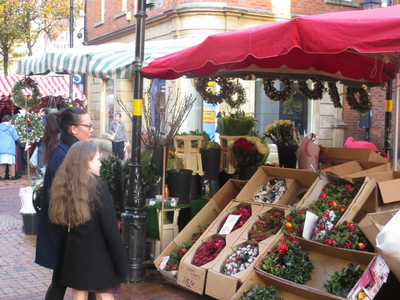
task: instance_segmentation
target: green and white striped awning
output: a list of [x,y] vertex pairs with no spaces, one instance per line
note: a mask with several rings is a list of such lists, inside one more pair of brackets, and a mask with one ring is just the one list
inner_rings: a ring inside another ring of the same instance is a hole
[[[133,77],[133,63],[135,59],[135,47],[134,43],[112,43],[108,44],[103,44],[62,50],[55,52],[49,52],[42,56],[34,57],[25,57],[18,60],[18,75],[24,75],[45,74],[50,72],[74,74],[79,75],[87,74],[92,77],[99,78],[126,79]],[[159,57],[193,46],[203,41],[205,37],[197,38],[176,39],[149,41],[145,41],[144,61],[143,66],[145,66],[153,60]]]

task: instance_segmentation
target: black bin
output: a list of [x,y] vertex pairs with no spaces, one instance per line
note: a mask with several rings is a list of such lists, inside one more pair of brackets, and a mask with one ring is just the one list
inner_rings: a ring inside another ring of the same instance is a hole
[[186,169],[173,169],[167,171],[168,177],[167,175],[166,184],[168,184],[169,192],[169,197],[179,197],[179,201],[178,204],[189,204],[189,199],[192,176],[193,171]]
[[38,222],[38,214],[36,213],[21,213],[23,218],[24,232],[27,235],[35,235],[37,234]]

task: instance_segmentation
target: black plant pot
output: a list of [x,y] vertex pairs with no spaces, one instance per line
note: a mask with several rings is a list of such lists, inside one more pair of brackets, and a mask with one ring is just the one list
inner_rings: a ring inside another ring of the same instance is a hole
[[145,148],[148,150],[152,150],[153,152],[153,153],[151,157],[150,162],[156,165],[159,170],[163,171],[163,166],[162,168],[163,160],[163,149],[165,149],[166,154],[165,167],[166,170],[167,166],[168,156],[167,147],[160,146],[158,147],[152,147],[146,146]]
[[170,197],[179,197],[179,204],[188,204],[189,202],[190,189],[191,185],[192,175],[193,171],[185,169],[174,169],[166,171],[168,175],[165,183],[168,184],[169,192]]
[[240,169],[240,180],[249,180],[255,173],[258,170],[259,166],[241,166]]
[[200,149],[201,156],[202,162],[203,170],[206,174],[208,179],[211,180],[219,180],[219,172],[221,153],[221,149],[219,148],[212,148],[210,149]]
[[289,146],[277,146],[278,152],[279,161],[279,165],[280,167],[289,168],[296,168],[297,161],[296,154],[296,148]]

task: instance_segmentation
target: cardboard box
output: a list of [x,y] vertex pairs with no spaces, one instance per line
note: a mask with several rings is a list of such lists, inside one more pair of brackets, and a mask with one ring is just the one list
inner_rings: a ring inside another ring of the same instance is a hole
[[[397,189],[400,184],[400,171],[386,171],[388,172],[383,172],[371,173],[366,175],[367,177],[375,179],[379,188],[380,199],[383,201],[377,204],[377,211],[379,211],[384,204],[388,204],[400,201],[400,193],[398,193]],[[348,177],[352,178],[357,177],[357,174],[353,174]]]
[[314,183],[317,177],[317,176],[313,171],[271,167],[260,167],[252,177],[243,189],[237,196],[236,199],[240,201],[250,201],[254,203],[252,199],[255,193],[261,190],[262,185],[275,178],[280,179],[285,179],[287,186],[287,191],[280,200],[275,204],[287,206],[291,203],[293,198],[306,192]]
[[326,147],[322,147],[320,152],[319,157],[320,162],[326,165],[330,163],[334,165],[344,163],[355,160],[364,161],[383,163],[387,163],[388,159],[384,158],[379,154],[370,149],[358,149],[346,148]]
[[306,290],[297,290],[295,295],[293,292],[291,286],[284,283],[271,280],[272,279],[264,274],[266,273],[256,272],[254,270],[230,300],[239,300],[243,295],[243,293],[246,293],[252,289],[254,285],[265,287],[273,286],[278,290],[275,296],[287,300],[324,300],[324,298],[320,296]]
[[[326,281],[327,277],[335,271],[346,267],[349,263],[353,263],[356,267],[359,263],[364,271],[363,276],[349,294],[347,299],[356,300],[356,292],[368,285],[368,292],[375,295],[379,290],[383,283],[381,279],[377,280],[373,275],[381,266],[387,279],[389,269],[379,255],[371,253],[336,248],[303,239],[297,241],[301,247],[301,250],[307,252],[311,261],[314,265],[314,269],[311,273],[311,279],[307,281],[304,285],[298,284],[270,274],[262,270],[263,257],[260,256],[256,264],[256,273],[263,274],[271,279],[271,284],[275,285],[279,283],[287,285],[292,293],[297,295],[305,290],[311,292],[319,297],[318,299],[345,299],[325,292],[323,285]],[[285,235],[281,235],[270,248],[271,252],[277,247],[281,241],[287,240]],[[369,300],[374,298],[365,298]]]
[[398,280],[400,280],[400,265],[398,261],[383,253],[380,249],[376,248],[376,237],[381,230],[391,219],[399,210],[390,210],[392,211],[387,211],[375,213],[368,214],[358,225],[361,230],[367,238],[371,244],[375,247],[376,252],[381,255],[390,268],[393,273],[394,273]]
[[[165,256],[166,256],[179,245],[191,239],[193,233],[199,230],[199,227],[203,227],[206,225],[210,225],[218,216],[222,211],[237,195],[243,188],[246,185],[247,181],[235,180],[230,179],[209,201],[204,207],[185,227],[163,251],[160,255],[154,262],[157,269]],[[173,273],[161,270],[159,270],[164,277],[171,283],[176,284],[176,279]]]
[[342,216],[338,223],[345,221],[355,221],[357,218],[360,219],[366,214],[366,208],[371,202],[373,207],[377,199],[375,199],[376,195],[374,193],[376,185],[375,179],[366,177],[360,178],[354,178],[350,181],[343,178],[339,177],[331,173],[327,173],[321,177],[323,178],[317,181],[315,185],[305,194],[303,198],[296,207],[297,211],[302,207],[308,206],[318,199],[321,193],[324,186],[331,181],[335,181],[342,184],[362,184],[361,188],[350,205]]
[[[256,262],[256,260],[244,271],[235,274],[231,276],[225,275],[221,273],[224,263],[229,256],[240,247],[246,244],[256,245],[259,249],[259,256],[265,254],[270,244],[281,234],[282,229],[276,234],[260,242],[257,242],[249,240],[249,233],[252,229],[253,225],[260,220],[260,216],[275,208],[279,210],[284,216],[289,210],[278,207],[274,207],[273,205],[269,205],[263,207],[259,212],[257,217],[247,224],[245,229],[231,245],[227,247],[209,270],[207,276],[205,293],[208,295],[220,300],[230,299],[236,292],[239,285],[244,282],[254,269]],[[223,289],[219,288],[224,285]]]
[[365,176],[370,173],[381,172],[386,171],[390,171],[392,167],[390,163],[383,163],[364,161],[351,161],[346,163],[330,167],[322,170],[323,174],[330,172],[342,177],[346,178],[346,175],[352,174],[357,175],[351,177],[361,177]]
[[[182,286],[198,294],[203,294],[205,286],[207,273],[208,269],[217,261],[223,252],[223,251],[212,261],[200,267],[194,265],[193,261],[198,248],[202,243],[216,237],[221,237],[225,239],[226,244],[225,248],[229,246],[241,233],[252,220],[258,216],[258,212],[262,207],[262,205],[258,204],[245,203],[237,201],[232,201],[221,213],[218,217],[203,234],[199,240],[195,243],[182,259],[179,268],[177,283]],[[251,207],[252,215],[242,227],[228,234],[223,236],[218,233],[222,222],[227,215],[239,208],[240,207]]]

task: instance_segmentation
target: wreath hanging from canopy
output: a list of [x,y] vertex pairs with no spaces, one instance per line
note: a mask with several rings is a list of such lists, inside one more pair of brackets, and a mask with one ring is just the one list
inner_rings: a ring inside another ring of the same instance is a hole
[[[226,79],[219,76],[214,78],[194,78],[194,86],[197,92],[198,92],[205,102],[210,104],[215,105],[221,104],[224,100],[227,101],[233,101],[232,98],[236,91],[235,85],[227,79]],[[209,81],[214,81],[218,84],[220,88],[219,92],[214,94],[208,86]]]
[[[265,94],[270,100],[284,102],[288,99],[292,97],[295,91],[295,88],[293,82],[285,76],[282,76],[276,79],[263,79],[264,88]],[[283,87],[281,90],[277,90],[274,85],[275,80],[278,80],[282,83]]]
[[16,119],[14,124],[21,143],[39,142],[43,134],[44,127],[41,116],[33,112],[31,113],[20,114]]
[[237,82],[238,83],[234,84],[235,93],[237,94],[237,98],[236,100],[232,99],[232,97],[228,99],[225,99],[225,101],[230,108],[233,109],[239,110],[242,105],[246,103],[247,99],[246,91],[241,83]]
[[331,101],[332,101],[335,108],[343,108],[343,107],[340,101],[340,96],[337,87],[336,83],[332,82],[329,82],[328,85],[328,92],[330,96]]
[[[29,77],[24,77],[26,78],[16,81],[11,93],[12,101],[16,106],[23,108],[27,110],[31,109],[37,106],[41,103],[41,96],[37,82],[33,78]],[[29,98],[24,95],[23,90],[31,90],[31,94]]]
[[371,98],[369,92],[366,87],[367,86],[362,85],[364,86],[360,88],[352,87],[347,87],[346,92],[346,99],[348,104],[351,109],[356,111],[361,114],[363,114],[367,113],[371,110],[372,106]]
[[317,100],[322,99],[324,91],[324,86],[323,82],[318,80],[314,78],[309,79],[314,83],[314,85],[313,89],[309,89],[307,82],[308,81],[298,81],[298,87],[299,91],[306,99],[310,99]]

